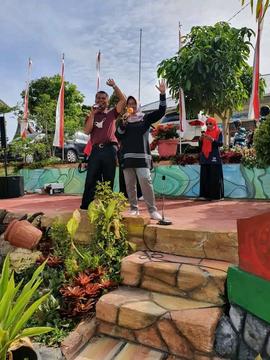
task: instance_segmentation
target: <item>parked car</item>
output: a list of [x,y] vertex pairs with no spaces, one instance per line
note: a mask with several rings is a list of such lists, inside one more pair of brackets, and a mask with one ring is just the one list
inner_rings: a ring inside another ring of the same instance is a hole
[[[73,139],[67,140],[64,145],[64,156],[66,161],[73,163],[77,162],[78,160],[83,158],[85,156],[84,155],[83,151],[86,145],[89,140],[89,136],[83,133],[78,131],[74,135]],[[60,148],[55,148],[55,156],[62,157],[62,149]]]
[[[195,152],[197,151],[199,138],[201,135],[201,131],[205,129],[205,120],[204,115],[199,114],[198,119],[187,120],[186,129],[185,133],[181,137],[182,148],[182,152],[186,151]],[[160,122],[157,123],[153,126],[162,125],[166,125],[170,124],[175,125],[179,127],[179,114],[175,111],[166,114],[161,118]],[[150,131],[149,141],[151,145],[153,138]],[[180,134],[180,128],[179,130],[179,136]]]

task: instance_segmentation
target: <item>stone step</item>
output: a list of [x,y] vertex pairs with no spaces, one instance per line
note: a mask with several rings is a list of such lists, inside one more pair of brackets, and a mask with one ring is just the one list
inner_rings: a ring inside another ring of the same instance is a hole
[[96,306],[96,316],[98,320],[98,332],[144,345],[181,357],[187,360],[199,360],[214,359],[213,344],[216,327],[223,310],[219,307],[210,303],[157,293],[141,289],[122,286],[118,289],[102,296],[99,300]]
[[[202,258],[212,259],[226,261],[234,264],[238,264],[238,247],[237,232],[223,231],[190,230],[180,229],[173,225],[166,227],[158,225],[149,225],[145,227],[143,235],[143,247],[139,243],[137,249],[140,250],[147,250],[161,252],[182,256]],[[193,222],[197,222],[195,218]]]
[[167,354],[163,352],[146,347],[145,346],[127,342],[109,337],[108,336],[102,337],[96,337],[92,339],[82,351],[74,360],[168,360],[176,360],[180,359],[176,357],[172,358]]
[[228,262],[196,258],[184,257],[162,253],[146,251],[145,252],[139,251],[123,259],[121,265],[121,270],[122,284],[171,295],[184,297],[190,299],[213,303],[219,305],[224,304],[225,283],[227,275],[227,271],[230,264]]

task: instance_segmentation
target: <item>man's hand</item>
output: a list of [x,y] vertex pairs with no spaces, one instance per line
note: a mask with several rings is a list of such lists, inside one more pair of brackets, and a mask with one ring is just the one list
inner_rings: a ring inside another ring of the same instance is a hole
[[106,83],[107,85],[111,87],[115,87],[116,85],[114,80],[112,79],[108,79]]
[[164,80],[163,79],[159,81],[158,84],[157,86],[156,84],[156,87],[161,94],[165,94],[166,90],[166,85]]

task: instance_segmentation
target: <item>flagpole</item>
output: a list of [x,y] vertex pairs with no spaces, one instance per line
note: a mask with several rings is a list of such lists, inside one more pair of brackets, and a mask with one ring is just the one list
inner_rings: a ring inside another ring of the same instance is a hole
[[[21,127],[21,136],[22,138],[26,138],[26,132],[28,121],[29,109],[28,105],[29,97],[29,88],[31,73],[31,69],[32,61],[30,57],[29,56],[28,63],[27,78],[25,92],[24,102],[24,106],[23,123],[22,121],[23,126]],[[23,130],[22,128],[23,127]]]
[[141,66],[142,50],[141,52],[142,48],[142,28],[140,28],[139,45],[139,77],[138,81],[139,79],[138,90],[138,101],[140,104],[141,88]]
[[[181,120],[182,122],[181,118],[182,114],[180,112],[182,107],[181,100],[181,89],[179,86],[179,123],[180,129],[179,144],[179,148],[180,156],[182,153],[182,138],[181,140],[182,133],[181,128],[182,130]],[[181,26],[182,26],[180,22],[178,24],[178,30],[179,38],[178,49],[180,52],[181,46]]]
[[[62,55],[62,61],[61,76],[61,80],[62,78],[61,82],[61,86],[62,84],[62,80],[63,82],[64,80],[64,52]],[[64,161],[64,145],[63,143],[62,150],[62,161]],[[64,104],[63,105],[64,107]],[[64,112],[64,109],[63,110]]]
[[97,93],[100,89],[100,70],[101,58],[101,54],[100,50],[99,50],[96,57],[96,66],[97,82]]

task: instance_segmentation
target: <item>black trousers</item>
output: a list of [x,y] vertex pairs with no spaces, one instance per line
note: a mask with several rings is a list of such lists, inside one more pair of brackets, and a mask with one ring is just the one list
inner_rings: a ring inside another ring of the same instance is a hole
[[117,151],[116,146],[112,144],[108,144],[101,148],[94,146],[88,160],[88,167],[83,196],[82,198],[81,209],[88,209],[89,204],[94,200],[97,182],[100,181],[109,181],[112,189],[113,189],[115,175],[116,165]]
[[209,164],[203,164],[205,165],[201,165],[200,174],[200,197],[203,197],[207,199],[220,199],[224,197],[224,186],[223,175],[222,164],[215,164],[217,165]]

